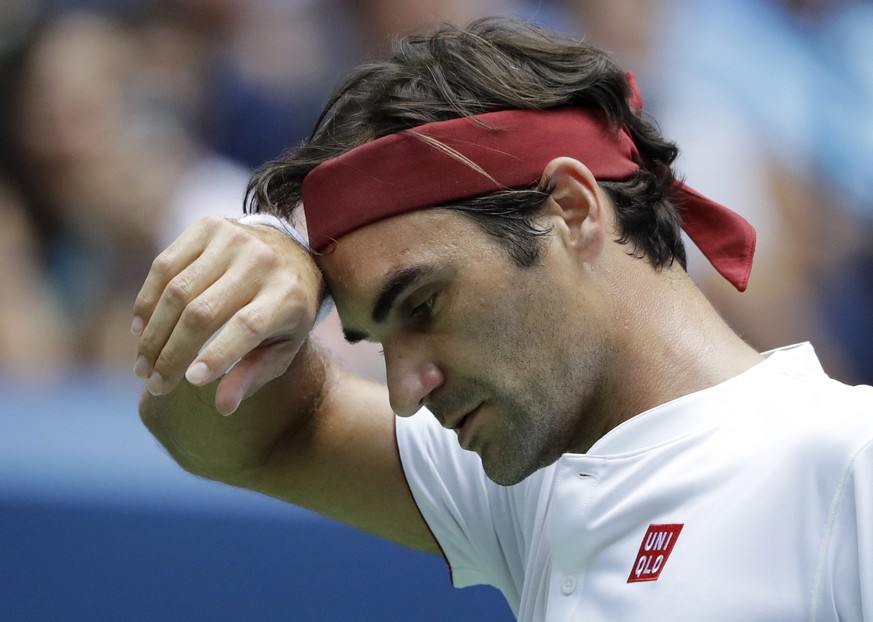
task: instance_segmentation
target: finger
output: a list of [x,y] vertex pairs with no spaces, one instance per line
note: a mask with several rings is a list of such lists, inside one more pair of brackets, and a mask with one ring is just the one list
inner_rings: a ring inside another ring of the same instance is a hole
[[[170,329],[171,333],[158,354],[147,385],[150,392],[157,395],[170,391],[181,380],[186,369],[213,335],[221,329],[215,339],[219,339],[233,318],[249,307],[259,288],[257,281],[251,278],[251,270],[244,265],[236,264],[216,280],[212,285],[184,307],[177,320]],[[251,345],[247,350],[239,352],[213,377],[218,377],[235,361],[267,337],[261,336],[259,341]]]
[[[227,267],[227,258],[218,250],[207,250],[168,281],[143,330],[138,344],[138,356],[134,371],[141,377],[147,377],[153,370],[160,355],[165,348],[184,314],[188,313],[186,328],[192,331],[190,338],[195,341],[200,338],[201,333],[217,329],[221,324],[199,327],[196,322],[209,321],[209,311],[217,294],[205,297],[201,296],[219,281]],[[202,345],[209,333],[196,346]],[[237,282],[246,280],[238,277]],[[195,303],[198,297],[203,298]]]
[[152,315],[157,304],[169,281],[203,253],[208,237],[208,223],[204,221],[199,221],[186,229],[170,246],[156,257],[134,303],[134,315],[132,327],[132,332],[137,335],[141,334]]
[[300,341],[307,336],[311,326],[302,326],[301,322],[307,317],[302,303],[294,304],[295,296],[300,296],[295,287],[286,284],[261,293],[257,298],[237,312],[227,323],[213,340],[202,350],[186,373],[189,382],[196,385],[202,385],[217,379],[235,363],[268,340],[272,343],[296,339]]
[[301,341],[283,341],[257,348],[244,358],[222,379],[217,388],[215,398],[215,405],[218,412],[226,416],[235,412],[243,400],[253,394],[270,381],[285,373],[299,350]]

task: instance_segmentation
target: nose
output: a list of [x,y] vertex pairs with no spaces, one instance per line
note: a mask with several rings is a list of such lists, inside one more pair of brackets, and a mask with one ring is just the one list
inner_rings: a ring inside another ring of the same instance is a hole
[[438,365],[424,356],[418,355],[410,348],[391,347],[383,343],[388,387],[391,407],[398,416],[407,417],[412,415],[422,408],[425,399],[431,392],[444,384],[445,376]]

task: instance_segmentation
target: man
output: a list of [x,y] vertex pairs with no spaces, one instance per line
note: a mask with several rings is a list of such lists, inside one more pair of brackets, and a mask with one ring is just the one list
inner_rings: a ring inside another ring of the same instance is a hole
[[[148,379],[140,410],[144,422],[180,464],[191,472],[287,500],[409,546],[447,556],[457,586],[488,582],[501,590],[519,619],[712,620],[873,620],[873,388],[848,388],[823,374],[808,344],[760,356],[725,325],[684,272],[680,224],[726,278],[743,290],[749,273],[755,235],[743,220],[674,179],[670,167],[677,150],[640,117],[642,103],[633,81],[598,51],[527,26],[485,20],[463,31],[445,28],[428,37],[401,40],[391,61],[363,66],[335,93],[311,138],[301,148],[265,166],[253,180],[254,205],[289,220],[302,201],[312,254],[255,215],[246,225],[212,218],[194,226],[157,258],[135,305],[134,332],[141,335],[136,374]],[[384,347],[388,391],[336,368],[307,337],[325,289],[335,300],[347,339],[378,341]]]

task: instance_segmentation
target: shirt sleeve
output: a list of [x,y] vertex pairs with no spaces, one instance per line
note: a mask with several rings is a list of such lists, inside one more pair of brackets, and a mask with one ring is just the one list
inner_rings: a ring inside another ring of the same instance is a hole
[[820,571],[821,583],[818,593],[815,619],[849,622],[873,621],[873,442],[869,442],[853,457],[836,494],[832,509],[830,531],[822,567]]
[[523,547],[514,510],[518,505],[514,498],[521,492],[514,487],[501,487],[489,480],[483,470],[479,456],[460,447],[454,433],[441,427],[429,412],[421,411],[414,417],[397,419],[397,443],[406,478],[421,512],[442,550],[451,571],[453,586],[460,587],[481,584],[491,585],[502,591],[510,603],[517,602],[520,585],[519,570],[522,566]]

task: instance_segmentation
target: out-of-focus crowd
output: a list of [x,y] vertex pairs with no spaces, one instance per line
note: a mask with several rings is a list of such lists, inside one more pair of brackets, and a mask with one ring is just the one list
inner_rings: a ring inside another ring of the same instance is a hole
[[[691,185],[745,215],[759,230],[758,256],[748,292],[737,295],[692,251],[689,269],[723,314],[756,347],[764,349],[808,339],[814,342],[830,374],[845,380],[873,382],[873,64],[873,3],[865,0],[174,0],[3,0],[0,13],[0,374],[33,380],[50,379],[74,369],[115,370],[132,368],[136,342],[130,331],[132,302],[154,256],[191,222],[206,214],[241,215],[245,186],[254,167],[305,139],[332,87],[354,63],[387,53],[392,35],[426,30],[443,21],[462,25],[479,16],[499,14],[526,19],[602,46],[638,77],[648,111],[684,152],[678,167]],[[385,376],[375,347],[343,345],[334,316],[318,332],[348,367],[376,380]]]

